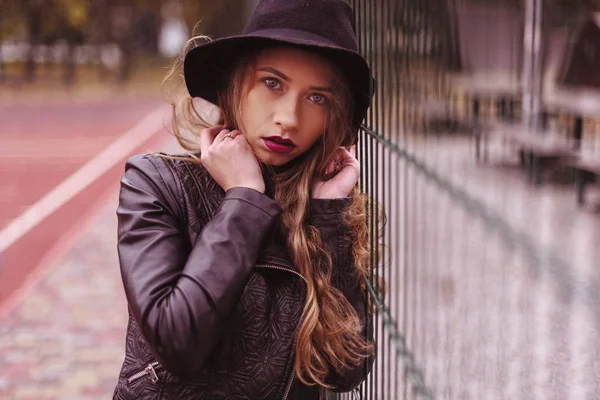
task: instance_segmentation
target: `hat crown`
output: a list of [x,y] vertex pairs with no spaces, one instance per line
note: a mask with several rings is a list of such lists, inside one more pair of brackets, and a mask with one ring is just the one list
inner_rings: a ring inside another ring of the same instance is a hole
[[219,94],[230,85],[232,73],[239,60],[267,47],[287,44],[311,51],[323,56],[336,65],[348,84],[352,94],[352,109],[349,114],[355,134],[352,140],[356,141],[358,129],[368,110],[373,93],[374,85],[368,64],[359,52],[354,23],[354,12],[347,0],[260,0],[242,34],[200,43],[186,53],[184,64],[184,75],[187,88],[192,97],[201,97],[215,104],[219,103]]
[[260,0],[246,26],[243,34],[250,34],[263,31],[280,30],[288,30],[303,31],[320,37],[332,45],[356,52],[358,48],[354,26],[354,16],[351,6],[344,0]]

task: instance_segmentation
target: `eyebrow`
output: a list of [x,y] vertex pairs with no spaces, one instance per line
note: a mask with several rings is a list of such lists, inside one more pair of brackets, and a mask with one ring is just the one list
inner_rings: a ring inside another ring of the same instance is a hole
[[[276,75],[287,82],[291,82],[291,79],[282,72],[272,67],[263,67],[265,68],[260,68],[256,71],[269,72],[273,74]],[[310,89],[320,91],[333,93],[333,89],[331,87],[327,87],[311,86]]]

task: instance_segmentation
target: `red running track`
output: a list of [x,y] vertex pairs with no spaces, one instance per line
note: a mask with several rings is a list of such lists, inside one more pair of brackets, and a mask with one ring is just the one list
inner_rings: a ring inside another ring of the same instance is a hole
[[[158,100],[135,101],[123,99],[108,100],[79,103],[10,104],[0,106],[0,231],[99,153],[105,149],[163,103]],[[168,137],[165,130],[159,128],[140,143],[134,143],[137,147],[123,155],[113,167],[107,169],[88,186],[4,249],[0,257],[0,309],[35,270],[43,263],[48,262],[51,254],[56,253],[69,237],[77,234],[78,225],[103,202],[108,193],[115,194],[126,159],[133,154],[158,150]]]

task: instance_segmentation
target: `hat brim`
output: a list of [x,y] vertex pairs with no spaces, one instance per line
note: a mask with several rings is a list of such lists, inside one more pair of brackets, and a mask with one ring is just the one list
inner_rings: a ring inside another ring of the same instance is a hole
[[344,75],[350,86],[354,100],[353,121],[353,127],[357,130],[365,117],[370,104],[373,90],[373,83],[368,64],[360,54],[338,47],[321,37],[305,32],[287,29],[257,31],[250,34],[228,37],[202,43],[188,52],[185,57],[184,64],[184,76],[187,88],[192,97],[200,97],[214,104],[218,104],[218,94],[227,87],[234,68],[238,60],[260,49],[275,45],[291,45],[306,49],[321,55],[333,62]]

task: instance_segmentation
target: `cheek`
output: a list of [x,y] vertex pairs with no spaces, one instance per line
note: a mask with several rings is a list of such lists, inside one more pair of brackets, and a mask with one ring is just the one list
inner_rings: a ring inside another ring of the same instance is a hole
[[326,123],[327,119],[326,113],[322,112],[315,113],[313,112],[306,115],[303,122],[304,128],[303,130],[306,143],[306,147],[309,147],[321,137],[325,130]]
[[258,90],[251,90],[242,103],[241,112],[241,120],[243,128],[246,134],[253,135],[256,129],[261,125],[261,121],[265,118],[267,105],[266,99],[262,96]]
[[246,134],[250,133],[254,128],[254,123],[253,118],[255,115],[255,111],[253,106],[255,103],[249,94],[242,102],[241,106],[240,121],[241,125],[239,128]]

